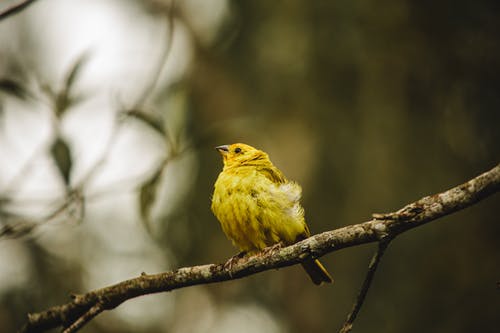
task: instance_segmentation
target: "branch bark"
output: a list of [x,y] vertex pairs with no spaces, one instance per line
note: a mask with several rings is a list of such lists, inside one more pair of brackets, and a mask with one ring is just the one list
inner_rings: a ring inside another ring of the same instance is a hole
[[84,324],[100,312],[114,308],[127,300],[143,295],[173,290],[194,285],[207,284],[242,278],[262,271],[294,265],[311,257],[316,258],[341,249],[362,244],[392,239],[401,233],[470,206],[500,190],[500,163],[492,169],[463,184],[441,193],[425,197],[407,205],[396,212],[387,214],[374,214],[373,219],[363,223],[352,225],[315,235],[293,245],[270,252],[265,251],[250,257],[246,257],[231,265],[219,264],[212,264],[180,268],[176,270],[152,275],[143,273],[141,276],[81,295],[74,296],[72,302],[52,307],[45,311],[28,315],[28,322],[21,328],[20,332],[37,332],[61,326],[70,327],[78,322]]

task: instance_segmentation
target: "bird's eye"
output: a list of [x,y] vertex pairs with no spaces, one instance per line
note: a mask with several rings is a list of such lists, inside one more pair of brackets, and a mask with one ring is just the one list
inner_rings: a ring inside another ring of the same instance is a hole
[[241,148],[238,147],[234,149],[235,154],[236,153],[240,153],[241,152]]

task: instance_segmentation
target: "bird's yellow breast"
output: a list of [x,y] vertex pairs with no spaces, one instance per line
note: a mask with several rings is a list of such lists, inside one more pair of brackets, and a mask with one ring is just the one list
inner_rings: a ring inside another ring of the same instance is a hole
[[304,213],[300,203],[301,189],[299,185],[293,182],[275,183],[263,173],[253,166],[240,166],[236,168],[225,168],[220,174],[215,184],[215,188],[212,200],[212,210],[220,222],[224,232],[240,250],[247,252],[257,251],[281,241],[286,244],[291,244],[302,238],[310,235],[304,220]]

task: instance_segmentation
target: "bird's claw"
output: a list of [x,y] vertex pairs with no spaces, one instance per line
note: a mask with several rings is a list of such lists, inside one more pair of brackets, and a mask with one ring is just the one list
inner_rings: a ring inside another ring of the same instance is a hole
[[279,242],[262,250],[262,254],[265,255],[271,254],[276,252],[285,246],[283,242]]
[[233,266],[241,259],[245,256],[246,252],[242,251],[233,256],[225,262],[223,266],[225,270],[232,270]]

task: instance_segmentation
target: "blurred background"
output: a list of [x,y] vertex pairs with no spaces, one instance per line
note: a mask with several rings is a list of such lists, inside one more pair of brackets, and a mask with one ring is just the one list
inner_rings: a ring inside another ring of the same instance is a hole
[[[446,190],[495,166],[500,158],[500,6],[498,1],[301,1],[235,1],[217,0],[149,1],[87,0],[38,0],[21,12],[0,21],[0,332],[13,332],[24,323],[26,314],[69,301],[69,293],[81,293],[139,275],[199,264],[222,262],[236,253],[210,210],[211,192],[222,163],[213,146],[243,141],[266,151],[286,176],[301,183],[306,217],[313,234],[368,220],[372,213],[391,212],[423,196]],[[391,244],[380,266],[364,306],[354,326],[354,332],[496,332],[500,326],[500,248],[499,199],[498,194],[466,210],[401,235]],[[321,259],[336,279],[333,285],[314,287],[299,266],[266,272],[237,281],[197,287],[135,299],[97,317],[81,332],[334,332],[341,326],[359,289],[375,244],[335,252]],[[0,11],[18,1],[0,1]]]

